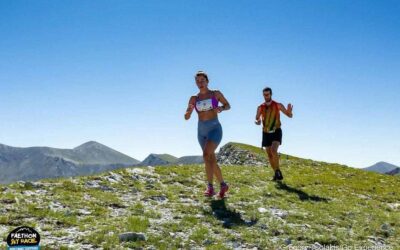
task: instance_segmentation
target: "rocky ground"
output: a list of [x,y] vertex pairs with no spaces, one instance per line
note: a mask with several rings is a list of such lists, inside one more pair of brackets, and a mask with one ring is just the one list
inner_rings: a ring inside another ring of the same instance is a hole
[[[387,176],[362,171],[335,164],[329,164],[282,155],[281,159],[285,180],[281,183],[270,182],[271,172],[265,165],[263,152],[251,146],[238,144],[228,144],[219,155],[225,177],[231,187],[228,198],[221,200],[202,197],[204,186],[204,169],[202,165],[130,168],[92,176],[30,182],[20,182],[0,187],[0,235],[4,240],[11,230],[22,225],[33,226],[41,235],[42,249],[180,249],[288,249],[295,246],[306,246],[310,249],[319,249],[325,246],[377,246],[399,249],[400,195],[398,191],[399,177]],[[0,247],[5,247],[5,243],[0,243]]]

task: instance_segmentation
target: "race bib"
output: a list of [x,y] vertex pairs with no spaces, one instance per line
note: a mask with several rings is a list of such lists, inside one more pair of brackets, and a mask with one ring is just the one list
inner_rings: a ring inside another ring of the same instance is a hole
[[213,109],[212,100],[210,99],[204,99],[206,100],[197,101],[196,103],[196,107],[198,111],[206,111],[211,110]]

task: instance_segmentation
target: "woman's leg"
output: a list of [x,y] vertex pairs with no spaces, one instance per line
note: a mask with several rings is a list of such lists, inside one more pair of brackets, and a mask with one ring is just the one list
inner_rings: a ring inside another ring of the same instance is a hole
[[212,172],[215,174],[217,179],[220,184],[220,190],[218,195],[221,199],[225,197],[225,195],[229,188],[229,186],[224,182],[221,169],[220,168],[217,163],[217,160],[215,155],[215,151],[217,147],[217,144],[211,141],[207,141],[205,149],[205,153],[206,151],[208,156],[207,161],[208,159],[209,163],[212,168]]
[[222,183],[223,181],[222,171],[221,170],[217,163],[217,161],[215,153],[217,146],[214,142],[210,141],[207,141],[206,143],[204,152],[206,153],[208,162],[209,162],[210,168],[213,174],[215,174],[216,177],[219,183]]
[[205,170],[208,183],[211,184],[213,183],[213,165],[212,165],[210,160],[211,156],[209,152],[211,151],[207,148],[207,144],[209,143],[206,143],[206,145],[203,151],[203,158],[205,165]]

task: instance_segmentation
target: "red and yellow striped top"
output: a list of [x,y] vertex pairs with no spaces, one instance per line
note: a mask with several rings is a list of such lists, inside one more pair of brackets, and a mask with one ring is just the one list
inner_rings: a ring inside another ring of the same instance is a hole
[[263,131],[267,133],[272,132],[277,129],[281,127],[279,103],[276,102],[272,100],[272,101],[270,105],[268,105],[264,103],[259,106],[261,109],[261,116],[263,127]]

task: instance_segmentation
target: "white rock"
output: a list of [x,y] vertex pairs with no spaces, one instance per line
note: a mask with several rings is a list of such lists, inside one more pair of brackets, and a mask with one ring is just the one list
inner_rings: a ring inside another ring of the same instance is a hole
[[258,211],[261,213],[263,213],[267,212],[267,209],[266,209],[262,207],[260,207],[259,209],[258,207]]

